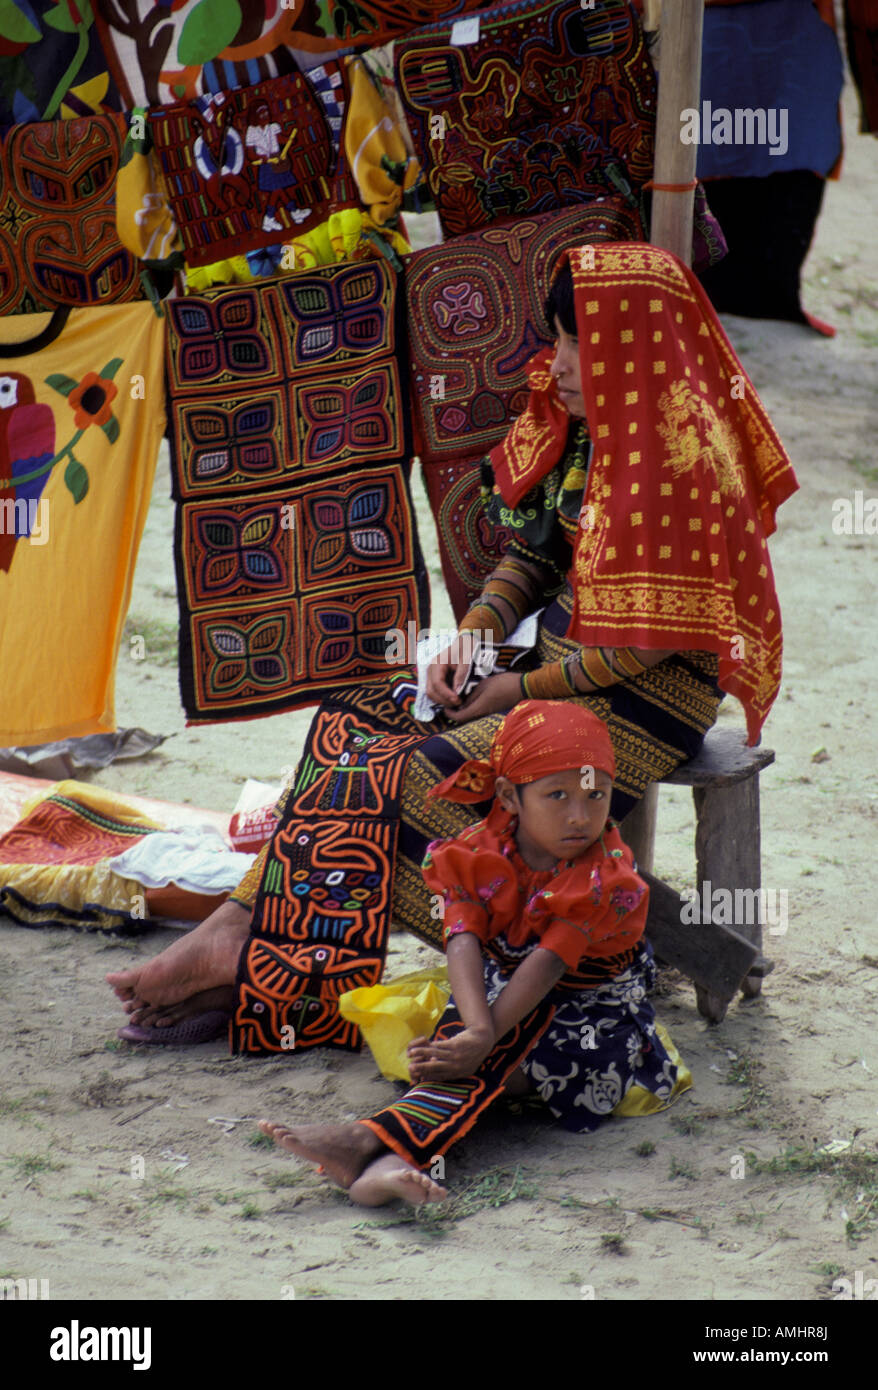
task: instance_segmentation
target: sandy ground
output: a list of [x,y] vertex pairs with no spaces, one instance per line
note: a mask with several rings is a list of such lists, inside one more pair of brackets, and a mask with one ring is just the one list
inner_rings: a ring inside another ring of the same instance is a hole
[[[154,954],[173,938],[169,930],[152,930],[135,942],[0,926],[4,1047],[0,1060],[0,1275],[49,1279],[54,1298],[445,1299],[830,1299],[834,1278],[876,1277],[878,936],[869,855],[878,818],[875,625],[878,540],[833,532],[833,500],[878,493],[876,362],[878,343],[878,144],[857,135],[848,92],[846,165],[842,183],[830,185],[804,282],[807,307],[840,329],[830,342],[800,327],[727,318],[727,327],[795,462],[802,489],[783,509],[772,551],[785,618],[786,680],[764,738],[779,758],[762,777],[764,884],[789,893],[789,930],[768,942],[776,967],[760,1000],[734,1004],[722,1026],[710,1027],[697,1015],[691,986],[673,974],[664,978],[658,1008],[695,1075],[695,1087],[670,1111],[647,1120],[612,1121],[590,1139],[567,1136],[532,1116],[499,1113],[447,1159],[452,1202],[428,1214],[354,1209],[308,1168],[265,1147],[254,1128],[257,1117],[344,1119],[370,1111],[393,1094],[368,1057],[327,1053],[272,1059],[230,1059],[222,1042],[187,1051],[134,1050],[114,1040],[120,1018],[101,978],[106,970]],[[100,785],[229,810],[246,775],[276,781],[300,748],[309,713],[186,731],[176,687],[172,512],[164,457],[138,567],[128,631],[146,637],[147,660],[135,664],[124,642],[118,669],[118,721],[171,735],[156,755],[97,774]],[[662,789],[657,870],[680,887],[694,882],[692,806],[688,791]],[[389,974],[436,957],[400,936],[393,937]],[[431,519],[420,488],[417,501],[432,573],[439,574]],[[834,1159],[818,1151],[834,1140],[846,1148]],[[729,702],[722,719],[740,725],[741,712]],[[436,603],[433,620],[444,625],[448,609]]]

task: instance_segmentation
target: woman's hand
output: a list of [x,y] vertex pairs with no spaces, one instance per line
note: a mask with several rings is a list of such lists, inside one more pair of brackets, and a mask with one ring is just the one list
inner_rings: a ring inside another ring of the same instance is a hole
[[480,682],[459,708],[446,711],[448,718],[455,722],[463,723],[491,713],[508,711],[523,698],[521,688],[521,677],[513,672],[502,672],[490,676]]
[[492,1028],[471,1027],[464,1029],[452,1038],[433,1041],[423,1036],[410,1042],[407,1052],[412,1081],[416,1082],[460,1079],[472,1076],[496,1044]]
[[431,661],[427,670],[425,688],[428,699],[444,708],[461,706],[459,690],[465,679],[470,665],[468,645],[462,639],[458,639]]

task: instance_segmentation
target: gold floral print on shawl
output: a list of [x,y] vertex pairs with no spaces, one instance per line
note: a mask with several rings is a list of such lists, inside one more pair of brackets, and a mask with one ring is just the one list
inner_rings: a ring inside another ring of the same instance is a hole
[[679,379],[660,395],[657,403],[664,420],[655,427],[668,448],[663,465],[672,468],[675,476],[692,471],[699,462],[711,469],[723,496],[739,498],[744,495],[745,482],[740,461],[741,447],[733,427],[720,417],[710,401],[694,392],[685,380]]

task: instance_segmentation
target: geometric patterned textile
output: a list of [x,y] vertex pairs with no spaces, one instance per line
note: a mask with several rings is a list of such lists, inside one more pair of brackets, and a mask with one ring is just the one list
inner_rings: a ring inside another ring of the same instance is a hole
[[[526,1017],[501,1038],[473,1075],[440,1082],[425,1082],[412,1088],[402,1097],[363,1122],[387,1147],[414,1166],[424,1169],[470,1131],[478,1119],[502,1093],[506,1080],[528,1055],[548,1028],[555,1012],[555,1003],[543,997]],[[465,1028],[451,999],[432,1038],[437,1042],[453,1038]]]
[[331,204],[352,200],[337,185],[340,161],[339,140],[348,95],[342,67],[329,62],[306,76],[297,72],[229,93],[209,94],[150,113],[150,127],[174,216],[182,235],[187,264],[198,266],[287,240],[292,232],[303,233],[328,217]]
[[638,213],[617,196],[587,205],[521,219],[464,236],[405,258],[416,451],[425,465],[481,457],[502,439],[513,419],[526,408],[528,397],[525,365],[554,336],[546,333],[542,309],[561,252],[578,245],[645,239]]
[[481,458],[449,463],[433,464],[423,469],[424,482],[436,526],[443,576],[455,619],[459,621],[481,594],[486,580],[499,564],[506,551],[508,532],[488,520],[482,491]]
[[121,243],[116,232],[114,201],[115,182],[126,127],[124,116],[112,114],[13,126],[0,140],[0,315],[34,312],[66,304],[81,307],[143,298],[137,262]]
[[550,341],[543,324],[543,306],[561,253],[577,245],[644,239],[640,215],[618,196],[491,227],[405,258],[415,448],[423,463],[426,486],[436,524],[444,579],[456,618],[462,616],[502,557],[506,535],[487,520],[481,495],[480,460],[503,438],[514,418],[525,409],[528,398],[525,364]]
[[378,983],[383,971],[388,933],[403,773],[409,754],[424,738],[423,732],[392,733],[343,704],[329,702],[315,716],[294,785],[271,843],[254,909],[250,936],[240,959],[230,1042],[234,1052],[275,1052],[323,1045],[358,1051],[361,1041],[358,1026],[342,1017],[338,1009],[339,996],[349,990]]
[[395,45],[396,83],[446,236],[459,235],[500,220],[590,201],[629,185],[636,190],[652,173],[656,81],[636,17],[625,0],[597,0],[594,10],[584,10],[578,0],[522,0],[472,16],[471,32],[478,22],[478,37],[471,43],[446,22],[424,29]]
[[[782,642],[780,611],[767,549],[777,509],[798,487],[788,455],[694,274],[670,253],[648,245],[596,247],[591,264],[584,264],[585,251],[570,251],[586,414],[595,449],[584,496],[590,525],[578,529],[571,573],[576,604],[568,635],[584,643],[717,652],[720,686],[744,704],[750,743],[754,745],[780,686]],[[523,495],[545,460],[544,476],[559,440],[554,422],[544,432],[555,443],[548,454],[540,437],[549,411],[540,404],[518,419],[492,460],[504,500]]]
[[357,0],[356,5],[347,0],[328,0],[329,18],[323,22],[326,32],[338,41],[358,47],[379,45],[424,26],[455,18],[484,7],[484,0]]
[[162,826],[108,792],[74,781],[57,783],[52,791],[0,838],[0,910],[24,926],[70,926],[77,930],[129,929],[147,925],[132,914],[137,906],[131,895],[140,892],[140,885],[110,870],[110,861]]
[[192,723],[255,717],[317,703],[340,688],[387,674],[387,630],[427,621],[427,584],[408,491],[410,444],[404,414],[404,328],[394,272],[382,261],[318,269],[246,286],[232,286],[170,302],[167,359],[174,493],[178,502],[176,544],[180,606],[181,691],[184,707]]

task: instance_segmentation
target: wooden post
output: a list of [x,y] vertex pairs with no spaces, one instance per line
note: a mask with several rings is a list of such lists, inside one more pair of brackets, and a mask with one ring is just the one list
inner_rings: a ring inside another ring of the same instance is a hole
[[[647,0],[644,17],[646,29],[653,30],[660,21],[661,67],[659,76],[654,178],[655,183],[688,184],[694,179],[698,146],[682,143],[680,112],[688,107],[700,108],[701,56],[704,0]],[[691,265],[694,189],[684,192],[652,191],[651,242],[678,255],[686,265]],[[651,872],[653,867],[659,788],[653,784],[625,821],[623,836],[634,851],[641,868]]]
[[[681,113],[690,107],[700,111],[701,55],[704,0],[664,0],[661,12],[661,68],[659,82],[654,177],[656,184],[682,185],[690,183],[695,176],[698,145],[681,141]],[[676,253],[687,265],[691,264],[694,190],[681,193],[655,189],[652,196],[651,243]]]
[[[755,777],[724,787],[693,787],[697,823],[696,840],[696,883],[700,886],[707,882],[730,891],[737,911],[739,901],[754,910],[754,922],[734,922],[734,930],[757,948],[761,963],[763,943],[761,912],[761,865],[759,779]],[[761,992],[761,976],[755,974],[744,979],[741,988],[745,997],[754,998]],[[740,889],[747,896],[737,897]]]
[[621,822],[620,831],[623,840],[631,849],[640,872],[652,872],[654,865],[654,855],[658,804],[659,786],[658,782],[651,782],[646,788],[641,798]]
[[644,0],[643,15],[643,27],[646,32],[652,32],[659,29],[661,18],[662,0]]

